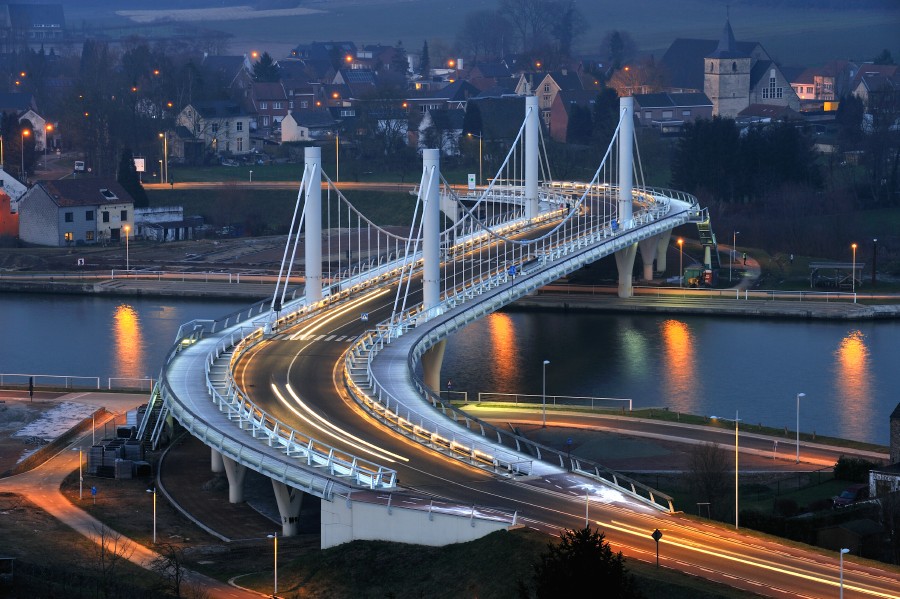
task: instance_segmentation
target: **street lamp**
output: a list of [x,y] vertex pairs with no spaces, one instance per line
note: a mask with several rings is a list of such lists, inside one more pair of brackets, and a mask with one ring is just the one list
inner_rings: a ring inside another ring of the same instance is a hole
[[738,530],[739,526],[739,448],[739,421],[738,412],[736,409],[735,426],[735,529]]
[[733,242],[731,254],[731,260],[729,266],[729,282],[733,281],[732,280],[732,269],[733,265],[736,255],[736,235],[741,233],[735,230],[733,233]]
[[153,534],[152,541],[155,546],[157,538],[157,493],[155,485],[154,487],[146,489],[146,492],[152,493],[153,497]]
[[30,136],[30,130],[22,128],[21,131],[21,174],[23,182],[25,181],[25,166],[24,162],[25,146],[25,138]]
[[551,363],[548,359],[543,361],[542,372],[543,376],[542,377],[543,381],[542,390],[542,427],[546,427],[546,366]]
[[[852,291],[855,295],[855,269],[856,257],[857,243],[851,243],[852,253]],[[855,297],[854,300],[855,303]]]
[[249,171],[249,182],[252,183],[252,175],[253,171],[251,168]]
[[805,393],[797,393],[796,408],[796,463],[800,463],[799,429],[800,427],[799,423],[800,403],[801,398],[805,397]]
[[[79,447],[77,450],[79,453],[79,500],[83,500],[83,448]],[[72,451],[76,451],[76,448],[72,448]]]
[[839,550],[840,564],[840,599],[843,599],[843,555],[849,553],[850,549],[848,548],[843,548]]
[[483,185],[483,131],[478,135],[472,133],[468,133],[467,136],[472,137],[476,137],[479,141],[479,185]]
[[47,169],[47,153],[49,142],[49,133],[53,131],[55,127],[50,123],[45,124],[45,134],[44,139],[45,153],[44,168]]
[[677,243],[679,247],[680,256],[679,279],[679,287],[683,287],[683,277],[684,279],[683,270],[683,245],[684,241],[683,238],[678,238]]
[[278,542],[278,537],[277,533],[273,533],[275,534],[267,535],[267,538],[273,539],[274,545],[274,579],[273,598],[277,596],[278,583],[277,574],[277,564]]
[[126,247],[126,271],[130,271],[129,252],[129,236],[130,226],[126,224],[123,228],[125,233]]
[[162,169],[163,183],[168,183],[168,168],[167,145],[167,137],[165,133],[161,132],[157,136],[163,140],[164,160],[164,168]]
[[877,250],[877,238],[873,238],[872,268],[872,286],[875,287],[877,283],[876,282],[876,272]]
[[339,182],[339,133],[335,132],[335,156],[336,160],[335,177],[335,182]]

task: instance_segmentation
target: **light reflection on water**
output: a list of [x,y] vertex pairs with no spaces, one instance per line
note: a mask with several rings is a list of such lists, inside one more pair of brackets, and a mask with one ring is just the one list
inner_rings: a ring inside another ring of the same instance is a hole
[[113,368],[124,378],[141,378],[145,376],[149,376],[144,359],[144,349],[139,315],[133,306],[126,304],[121,304],[115,308],[113,316]]
[[684,317],[654,315],[510,311],[491,315],[452,335],[448,343],[442,371],[444,379],[453,378],[455,390],[477,392],[541,394],[541,361],[547,358],[547,394],[633,399],[635,407],[660,407],[710,416],[739,412],[746,423],[796,428],[796,393],[805,393],[800,416],[801,431],[888,444],[889,416],[900,398],[894,393],[900,386],[900,320],[862,321],[849,330],[845,323],[827,321]]

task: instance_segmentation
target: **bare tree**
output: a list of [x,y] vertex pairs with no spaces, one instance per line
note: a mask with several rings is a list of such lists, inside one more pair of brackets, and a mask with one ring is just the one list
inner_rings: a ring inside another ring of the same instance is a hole
[[116,596],[116,589],[123,576],[121,570],[133,554],[135,549],[132,542],[113,530],[102,524],[94,528],[95,534],[88,536],[92,542],[87,557],[86,567],[94,572],[97,576],[100,595],[105,598]]
[[163,544],[157,547],[158,556],[151,561],[150,568],[164,579],[166,584],[166,591],[171,593],[176,597],[182,597],[182,588],[185,578],[186,570],[184,564],[185,562],[183,550],[178,546],[170,544]]
[[703,443],[692,448],[689,453],[690,460],[689,465],[688,480],[698,499],[710,503],[713,513],[723,513],[725,506],[724,498],[727,492],[728,484],[729,456],[727,451],[719,445],[714,443]]
[[[456,43],[459,52],[472,57],[475,62],[482,60],[501,57],[509,51],[513,35],[510,23],[500,11],[488,10],[480,10],[466,14],[463,26],[457,34]],[[435,56],[434,47],[432,47],[431,57]]]

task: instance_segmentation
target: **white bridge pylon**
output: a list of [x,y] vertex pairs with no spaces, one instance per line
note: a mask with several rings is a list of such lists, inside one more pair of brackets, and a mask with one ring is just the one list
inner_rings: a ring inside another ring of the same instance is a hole
[[[394,316],[407,309],[411,278],[421,272],[424,279],[424,310],[438,310],[442,300],[498,272],[507,272],[510,278],[576,238],[606,237],[621,234],[668,211],[672,194],[633,184],[644,179],[639,160],[635,161],[633,98],[620,98],[620,121],[590,183],[554,181],[544,146],[536,96],[526,96],[524,120],[504,160],[486,186],[466,190],[450,185],[440,174],[440,150],[423,150],[423,171],[414,212],[408,231],[377,226],[354,207],[321,170],[321,148],[306,147],[304,171],[272,303],[275,319],[282,308],[291,273],[303,271],[307,306],[362,284],[399,275],[401,281],[394,304]],[[652,279],[654,260],[664,269],[664,245],[668,243],[669,230],[615,251],[619,275],[619,296],[632,296],[632,270],[639,245],[644,265],[644,279]],[[300,238],[304,238],[303,257],[296,256]]]

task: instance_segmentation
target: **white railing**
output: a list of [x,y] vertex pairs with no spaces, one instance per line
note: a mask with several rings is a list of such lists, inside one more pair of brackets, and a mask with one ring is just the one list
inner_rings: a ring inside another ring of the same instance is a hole
[[477,397],[477,403],[499,403],[512,404],[518,406],[519,404],[540,406],[545,404],[554,407],[586,407],[592,410],[599,409],[626,409],[623,404],[627,404],[627,411],[632,412],[632,399],[583,396],[545,395],[506,393],[492,392],[478,392]]

